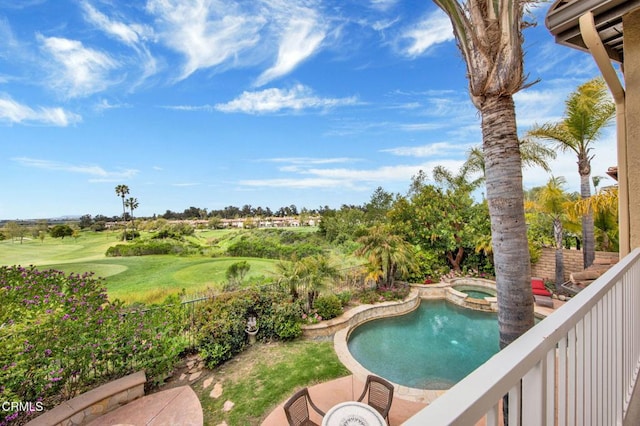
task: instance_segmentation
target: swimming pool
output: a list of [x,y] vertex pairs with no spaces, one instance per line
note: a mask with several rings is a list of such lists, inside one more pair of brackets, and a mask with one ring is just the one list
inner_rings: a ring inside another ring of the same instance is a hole
[[495,290],[480,286],[466,285],[458,285],[451,287],[455,290],[468,295],[469,297],[477,299],[483,299],[486,297],[496,297],[497,292]]
[[347,344],[350,353],[364,368],[395,383],[413,388],[437,390],[448,389],[499,351],[499,335],[497,317],[495,313],[475,311],[459,307],[443,300],[423,300],[417,309],[405,315],[377,319],[364,323],[351,331]]

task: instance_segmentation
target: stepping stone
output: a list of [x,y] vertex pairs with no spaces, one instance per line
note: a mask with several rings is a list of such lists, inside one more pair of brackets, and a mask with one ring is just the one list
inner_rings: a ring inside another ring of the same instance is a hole
[[210,397],[213,398],[219,398],[222,394],[223,391],[222,384],[219,382],[215,384],[213,389],[210,394]]
[[198,379],[201,375],[202,373],[203,372],[199,371],[192,374],[190,374],[189,381],[193,381]]
[[235,404],[232,401],[228,400],[224,403],[223,410],[224,412],[228,412],[228,411],[232,410]]
[[203,383],[203,389],[205,389],[209,387],[212,383],[213,381],[213,377],[208,377],[210,378],[205,379]]
[[179,378],[180,381],[184,381],[186,378],[187,377],[186,374],[183,373]]
[[215,426],[228,426],[226,422],[227,421],[223,421],[223,422]]

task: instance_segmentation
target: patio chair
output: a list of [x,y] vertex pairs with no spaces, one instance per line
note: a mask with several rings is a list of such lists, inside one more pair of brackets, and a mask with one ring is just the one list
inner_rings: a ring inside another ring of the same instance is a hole
[[378,376],[368,375],[366,381],[364,389],[357,401],[362,402],[368,392],[368,397],[367,404],[377,410],[387,422],[389,425],[389,414],[393,398],[394,388],[392,384]]
[[531,280],[532,290],[534,298],[535,303],[540,306],[548,307],[553,308],[553,302],[552,295],[546,288],[542,279],[533,277]]
[[292,396],[283,406],[289,425],[294,426],[319,426],[318,424],[310,420],[309,406],[311,406],[316,412],[322,416],[326,414],[316,406],[311,399],[307,388],[303,388]]

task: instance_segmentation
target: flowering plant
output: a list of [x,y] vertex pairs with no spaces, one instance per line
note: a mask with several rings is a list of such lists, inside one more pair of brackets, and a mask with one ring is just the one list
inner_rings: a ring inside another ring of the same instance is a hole
[[314,310],[308,314],[304,313],[302,315],[302,321],[308,324],[316,324],[320,322],[323,318]]
[[[171,367],[186,344],[180,339],[178,316],[166,311],[132,312],[126,313],[121,303],[108,301],[105,289],[91,274],[66,274],[53,270],[40,271],[32,267],[0,267],[0,381],[0,400],[39,402],[47,409],[90,388],[141,369],[147,369],[147,374],[153,378],[163,370]],[[26,418],[31,414],[3,410],[0,414],[0,426],[18,417]]]

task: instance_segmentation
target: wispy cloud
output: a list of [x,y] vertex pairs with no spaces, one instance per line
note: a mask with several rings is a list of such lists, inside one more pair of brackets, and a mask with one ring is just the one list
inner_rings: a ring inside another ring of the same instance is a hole
[[4,121],[9,123],[28,124],[40,124],[64,127],[83,121],[81,116],[58,107],[41,107],[33,108],[17,102],[7,95],[0,94],[0,121]]
[[437,10],[428,15],[416,24],[402,32],[398,40],[399,48],[402,53],[407,56],[413,58],[423,54],[432,47],[438,44],[454,40],[454,35],[449,18],[441,10]]
[[275,113],[283,110],[300,111],[307,109],[320,109],[324,110],[336,107],[357,104],[358,100],[354,97],[342,98],[322,98],[315,95],[311,89],[303,85],[299,84],[288,90],[273,88],[251,92],[245,91],[237,98],[229,102],[215,105],[216,110],[229,113],[236,112],[254,114]]
[[312,165],[325,164],[348,163],[352,163],[356,161],[361,161],[358,159],[348,157],[328,158],[295,157],[282,157],[280,158],[272,158],[261,160],[259,161],[281,163],[286,163],[298,165]]
[[104,99],[100,99],[93,107],[95,111],[102,112],[107,110],[116,109],[127,108],[131,108],[131,105],[126,103],[120,103],[114,104],[109,101],[110,100]]
[[261,187],[282,188],[297,189],[320,188],[333,188],[346,185],[344,181],[333,179],[311,178],[282,178],[280,179],[254,179],[242,180],[238,182],[240,186],[255,187]]
[[256,86],[262,86],[275,79],[289,73],[318,50],[326,35],[327,26],[323,23],[321,15],[314,9],[309,7],[299,6],[291,2],[283,2],[278,0],[267,1],[273,11],[272,16],[279,39],[277,58],[274,65],[263,72],[256,81]]
[[154,38],[154,33],[153,28],[148,25],[133,23],[127,23],[113,19],[95,8],[87,1],[82,1],[81,6],[85,15],[86,20],[104,32],[109,36],[130,47],[136,52],[136,60],[132,62],[143,70],[136,84],[140,84],[144,80],[158,71],[157,62],[143,41]]
[[88,1],[82,1],[80,4],[85,14],[87,20],[95,25],[111,36],[128,45],[133,46],[138,46],[141,41],[141,36],[152,34],[152,29],[145,25],[129,25],[112,19],[95,8]]
[[422,157],[428,157],[441,156],[445,155],[450,156],[454,152],[460,152],[463,148],[459,145],[446,142],[438,142],[427,145],[417,146],[405,146],[381,150],[381,152],[387,152],[399,156]]
[[35,168],[47,170],[81,174],[92,176],[95,178],[89,180],[93,182],[100,181],[107,181],[132,178],[138,173],[138,170],[132,169],[126,169],[115,171],[109,171],[98,165],[80,165],[41,159],[25,157],[17,157],[11,159],[25,167]]
[[370,0],[369,2],[371,7],[377,10],[384,11],[386,11],[390,9],[395,6],[398,2],[398,0]]
[[86,96],[103,90],[112,84],[109,77],[109,72],[118,67],[118,62],[105,53],[86,47],[79,41],[56,37],[45,37],[39,34],[37,37],[40,42],[43,50],[56,62],[49,67],[52,74],[48,83],[68,97],[72,98]]
[[155,16],[159,24],[157,30],[159,38],[168,46],[185,57],[186,61],[178,78],[180,81],[200,69],[218,66],[228,61],[237,60],[239,54],[257,45],[260,39],[260,31],[266,22],[263,16],[244,13],[236,2],[232,2],[221,0],[197,0],[177,2],[172,2],[161,0],[150,0],[147,5],[147,10]]
[[324,189],[347,188],[353,190],[370,190],[375,186],[387,186],[395,182],[401,183],[407,182],[421,170],[429,172],[437,165],[442,165],[452,170],[457,170],[463,161],[449,160],[438,160],[412,165],[407,164],[388,166],[384,166],[368,169],[346,168],[320,168],[296,169],[291,171],[297,172],[297,176],[285,178],[263,179],[248,179],[239,181],[238,185],[258,188],[263,187],[299,189],[310,188]]

